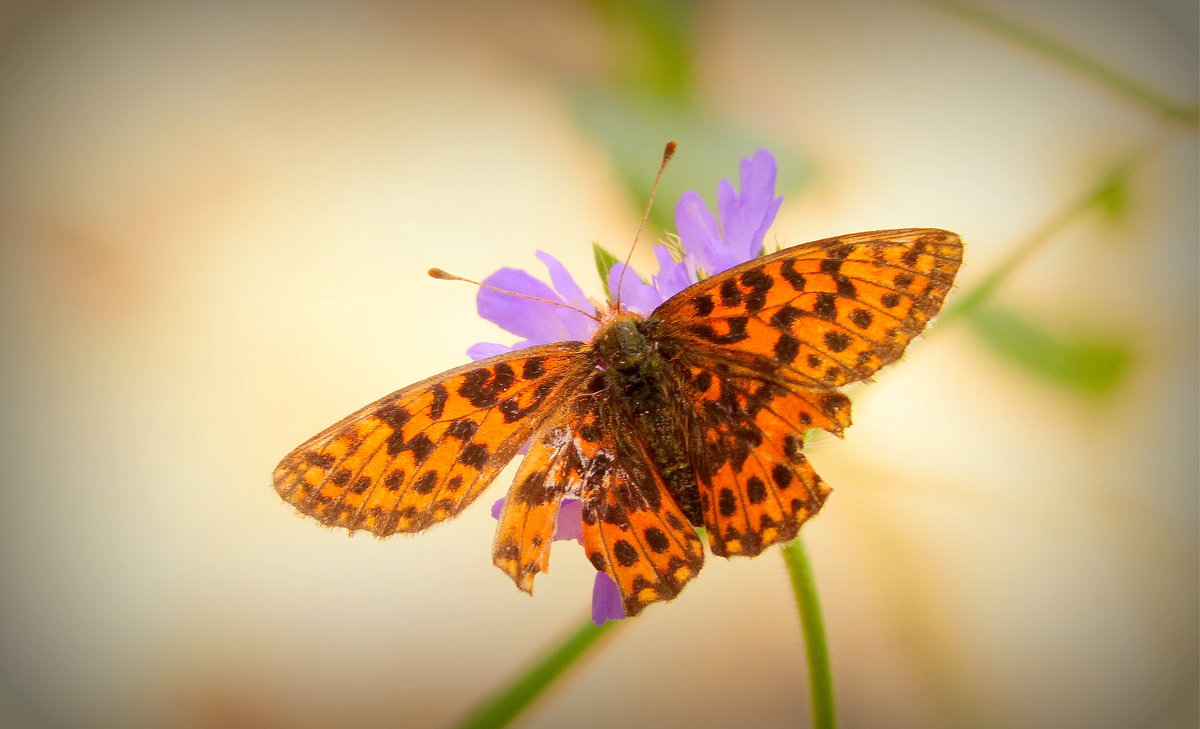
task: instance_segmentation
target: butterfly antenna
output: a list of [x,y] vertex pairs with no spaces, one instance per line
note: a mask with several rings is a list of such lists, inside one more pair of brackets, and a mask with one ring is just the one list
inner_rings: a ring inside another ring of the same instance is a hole
[[451,281],[461,281],[473,284],[482,288],[492,290],[496,292],[530,300],[541,303],[562,307],[577,312],[594,320],[599,321],[598,317],[593,313],[589,313],[583,310],[565,303],[528,295],[496,287],[449,273],[439,268],[430,268],[427,273],[432,278]]
[[659,170],[654,181],[644,213],[626,258],[618,283],[616,295],[615,308],[620,310],[621,291],[624,278],[629,268],[629,263],[641,233],[648,219],[659,183],[668,164],[675,152],[677,145],[673,140],[666,144]]

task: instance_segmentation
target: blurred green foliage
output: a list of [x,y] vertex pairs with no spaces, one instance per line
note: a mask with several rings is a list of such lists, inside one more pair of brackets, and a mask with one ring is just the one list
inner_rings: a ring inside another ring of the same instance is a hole
[[1129,198],[1129,182],[1127,173],[1122,169],[1113,174],[1109,175],[1093,193],[1092,202],[1108,219],[1115,221],[1123,217],[1128,208]]
[[1114,392],[1133,360],[1132,348],[1118,339],[1073,331],[1053,331],[1012,309],[994,305],[981,305],[968,312],[967,319],[973,330],[997,353],[1010,362],[1033,374],[1094,399],[1102,399]]
[[709,187],[697,191],[713,205],[716,180],[726,178],[736,181],[739,160],[766,146],[777,158],[779,170],[777,189],[783,194],[798,190],[813,178],[813,166],[782,140],[766,138],[760,130],[744,127],[709,110],[698,95],[694,67],[697,19],[703,14],[704,6],[680,0],[593,0],[589,2],[604,20],[622,63],[605,78],[575,83],[565,91],[578,126],[607,152],[632,205],[641,209],[648,200],[656,168],[666,141],[676,141],[680,148],[659,188],[659,202],[651,212],[650,223],[660,231],[673,229],[674,205],[681,195],[701,182]]
[[1089,79],[1101,87],[1166,119],[1194,127],[1200,122],[1200,111],[1195,103],[1182,104],[1139,81],[1059,41],[1011,19],[984,6],[960,0],[917,0],[974,25],[1048,60],[1058,67],[1068,69]]

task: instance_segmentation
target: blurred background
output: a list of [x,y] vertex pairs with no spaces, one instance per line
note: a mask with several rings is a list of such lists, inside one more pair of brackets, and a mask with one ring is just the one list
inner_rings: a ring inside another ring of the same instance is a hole
[[[0,13],[0,260],[4,506],[0,513],[0,717],[12,727],[447,727],[584,619],[594,571],[572,543],[560,543],[531,600],[491,565],[489,504],[506,489],[511,470],[465,515],[415,538],[349,537],[299,517],[269,486],[273,464],[298,443],[367,401],[461,362],[473,342],[514,340],[474,314],[474,289],[425,277],[432,265],[478,279],[505,265],[543,275],[535,250],[556,255],[599,298],[591,242],[626,251],[666,139],[680,143],[636,264],[649,271],[649,242],[668,233],[678,194],[694,188],[713,201],[717,181],[760,146],[778,156],[784,205],[767,241],[784,245],[873,228],[936,226],[960,232],[968,248],[949,313],[873,384],[854,390],[856,424],[844,440],[817,438],[809,456],[836,493],[804,532],[826,613],[843,727],[1193,727],[1197,725],[1197,4],[1188,0],[709,2],[161,2],[9,2]],[[771,552],[753,560],[712,560],[680,598],[621,626],[518,721],[522,727],[805,727],[810,712],[803,649],[783,560]]]

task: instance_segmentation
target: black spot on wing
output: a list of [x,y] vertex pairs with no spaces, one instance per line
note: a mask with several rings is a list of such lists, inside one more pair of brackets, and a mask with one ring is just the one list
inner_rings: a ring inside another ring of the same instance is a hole
[[728,329],[727,333],[718,333],[711,324],[698,324],[690,326],[689,331],[699,337],[715,344],[733,344],[743,341],[749,337],[746,331],[748,321],[748,317],[731,317],[723,320],[727,323]]
[[479,428],[479,424],[471,420],[465,419],[461,419],[453,422],[448,426],[446,433],[449,435],[464,441],[472,437]]
[[740,282],[751,290],[746,294],[744,303],[747,313],[754,314],[765,306],[767,294],[773,286],[773,280],[759,269],[752,269],[740,274]]
[[436,384],[429,390],[432,395],[432,401],[430,405],[428,414],[432,419],[437,420],[441,418],[444,412],[444,409],[448,399],[448,394],[445,388],[442,384]]
[[813,306],[813,314],[819,318],[830,321],[834,320],[837,316],[836,295],[828,293],[822,293],[817,295],[816,300]]
[[531,357],[525,361],[522,367],[522,374],[524,379],[536,379],[542,377],[546,372],[544,365],[544,358],[539,356]]
[[613,546],[613,554],[620,565],[627,567],[637,563],[640,557],[636,549],[630,543],[622,539],[618,539]]
[[737,511],[737,506],[736,497],[730,488],[722,488],[719,494],[718,501],[718,510],[721,516],[728,517],[732,516]]
[[770,319],[770,324],[773,328],[785,330],[789,329],[793,322],[804,314],[802,311],[789,305],[784,305],[773,314]]
[[670,546],[670,542],[664,533],[659,528],[651,527],[644,530],[644,536],[647,544],[655,553],[664,553]]
[[437,471],[426,471],[416,482],[413,486],[413,490],[417,493],[422,494],[427,494],[431,492],[436,484],[438,475]]
[[840,331],[829,331],[824,336],[824,343],[834,352],[842,352],[850,346],[852,340],[848,335]]
[[399,430],[412,416],[405,408],[393,403],[379,407],[374,414],[378,419],[395,430]]
[[804,276],[795,269],[795,260],[789,259],[784,261],[781,267],[781,275],[792,287],[795,291],[800,292],[804,290],[806,286],[806,282]]
[[864,330],[869,328],[873,320],[873,316],[869,311],[860,308],[854,310],[850,315],[850,320],[860,329]]
[[742,303],[743,299],[742,293],[735,280],[731,278],[727,278],[720,285],[719,290],[722,304],[727,307],[733,307]]
[[467,444],[461,451],[457,460],[460,463],[476,470],[482,470],[490,455],[489,450],[485,445],[473,442]]
[[785,333],[780,336],[774,347],[774,353],[777,360],[783,363],[788,364],[792,363],[799,352],[800,344],[799,340],[789,334]]

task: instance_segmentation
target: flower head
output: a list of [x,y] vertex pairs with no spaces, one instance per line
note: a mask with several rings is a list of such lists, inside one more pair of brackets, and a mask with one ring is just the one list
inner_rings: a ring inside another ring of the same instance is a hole
[[[766,149],[760,149],[752,157],[744,158],[740,166],[740,192],[727,180],[720,180],[717,191],[719,219],[713,215],[700,195],[695,190],[684,193],[677,204],[675,220],[683,256],[678,261],[666,245],[655,246],[654,253],[660,269],[647,283],[631,272],[625,275],[620,294],[622,304],[632,310],[647,316],[662,302],[705,276],[715,274],[761,255],[765,236],[781,205],[782,197],[775,197],[776,165],[774,157]],[[623,264],[617,264],[609,271],[609,289],[615,292],[623,270]]]
[[[775,195],[776,165],[773,155],[761,148],[751,157],[742,159],[739,172],[740,192],[726,179],[718,182],[718,216],[714,216],[698,193],[690,191],[681,196],[674,215],[683,255],[678,259],[666,245],[653,248],[659,270],[647,280],[631,269],[622,278],[624,263],[610,267],[607,284],[624,308],[648,316],[668,298],[703,278],[761,255],[765,236],[783,200]],[[481,288],[477,297],[479,315],[523,339],[512,346],[481,342],[468,349],[468,355],[477,360],[535,345],[567,340],[588,341],[598,328],[598,322],[578,311]],[[523,270],[503,267],[483,281],[492,287],[568,305],[587,312],[594,308],[564,266],[550,255],[540,251],[536,254],[548,270],[553,288]],[[618,585],[604,572],[598,570],[593,588],[592,617],[596,625],[626,617]],[[582,501],[564,497],[559,509],[554,540],[582,540]],[[493,505],[492,516],[498,519],[506,499],[500,499]]]

